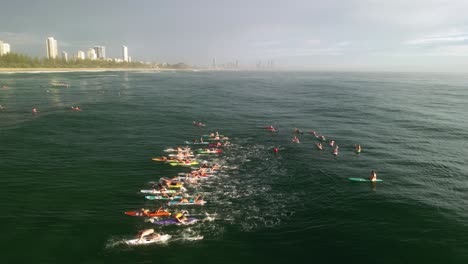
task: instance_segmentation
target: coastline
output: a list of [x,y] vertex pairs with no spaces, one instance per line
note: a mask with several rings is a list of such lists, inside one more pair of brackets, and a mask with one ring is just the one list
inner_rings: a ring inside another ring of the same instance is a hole
[[165,69],[157,68],[0,68],[0,74],[3,73],[43,73],[66,72],[112,72],[110,71],[119,72],[150,72],[171,71],[197,71],[194,69],[171,69],[163,68]]

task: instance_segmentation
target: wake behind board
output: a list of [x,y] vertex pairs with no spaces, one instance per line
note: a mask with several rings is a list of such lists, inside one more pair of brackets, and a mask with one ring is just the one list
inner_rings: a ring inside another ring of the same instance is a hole
[[162,235],[157,238],[142,238],[139,242],[138,240],[140,239],[135,239],[127,240],[124,242],[128,245],[139,245],[150,244],[159,242],[163,242],[169,240],[171,237],[171,235]]
[[152,221],[153,224],[160,225],[177,225],[192,224],[196,223],[199,219],[193,218],[187,218],[187,220],[183,223],[181,223],[175,219],[165,219],[156,221]]

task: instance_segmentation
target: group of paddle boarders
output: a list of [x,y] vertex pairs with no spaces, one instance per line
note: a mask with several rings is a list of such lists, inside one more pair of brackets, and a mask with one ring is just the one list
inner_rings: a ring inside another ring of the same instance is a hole
[[[197,180],[214,175],[220,168],[220,163],[204,161],[198,168],[194,168],[188,173],[179,173],[179,175],[171,178],[161,178],[158,183],[151,183],[151,190],[141,190],[141,192],[153,194],[155,196],[147,196],[147,198],[151,197],[152,200],[169,200],[167,206],[198,205],[202,205],[206,203],[203,198],[202,193],[195,196],[189,196],[185,193],[187,185],[198,184]],[[194,218],[188,218],[189,214],[188,210],[176,210],[172,213],[167,209],[162,206],[156,210],[152,210],[144,208],[137,212],[125,212],[129,215],[148,217],[151,223],[156,224],[170,223],[173,224],[185,224],[194,222]],[[144,229],[139,231],[135,239],[130,243],[127,240],[127,244],[131,244],[149,243],[154,240],[156,242],[162,238],[162,234],[156,233],[154,229]],[[166,149],[165,152],[177,152],[175,156],[183,154],[184,155],[195,156],[189,147],[178,147],[174,149]],[[229,138],[223,136],[217,133],[210,133],[205,140],[211,142],[221,142]],[[218,148],[213,148],[206,152],[207,149],[202,149],[204,153],[213,154],[220,153],[223,151],[216,151]],[[155,161],[169,161],[169,156],[167,159],[159,158]],[[163,217],[167,219],[158,220]]]
[[[320,135],[315,131],[308,132],[320,141],[320,142],[315,143],[315,145],[318,150],[323,150],[325,146],[321,143],[325,141],[326,141],[326,137],[322,135]],[[338,156],[339,152],[339,146],[337,145],[335,140],[329,140],[327,144],[331,147],[332,151],[331,151],[334,156]],[[298,128],[294,128],[292,131],[293,134],[295,134],[291,140],[292,143],[299,144],[300,140],[297,135],[300,134],[304,134],[304,132]],[[377,182],[377,174],[375,170],[371,170],[371,174],[369,177],[369,181],[373,182]],[[263,128],[268,131],[273,132],[277,132],[278,130],[271,125],[263,127]],[[359,154],[362,150],[362,148],[360,144],[355,144],[354,147],[355,152]],[[278,153],[278,148],[276,147],[273,149],[275,154]]]

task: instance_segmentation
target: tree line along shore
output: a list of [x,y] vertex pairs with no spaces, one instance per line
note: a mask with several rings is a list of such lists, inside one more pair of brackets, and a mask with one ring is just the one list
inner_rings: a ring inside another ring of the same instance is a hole
[[87,59],[83,60],[73,60],[57,59],[39,58],[35,57],[33,58],[26,55],[14,53],[10,53],[0,57],[0,69],[3,68],[13,69],[17,68],[22,69],[38,68],[45,69],[78,69],[82,68],[109,69],[115,68],[116,69],[188,69],[192,68],[185,63],[169,64],[146,63],[138,62],[117,62],[110,60],[91,60]]

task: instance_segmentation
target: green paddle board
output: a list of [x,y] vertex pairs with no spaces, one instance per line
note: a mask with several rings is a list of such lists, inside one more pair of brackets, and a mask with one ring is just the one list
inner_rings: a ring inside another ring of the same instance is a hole
[[[348,178],[348,180],[358,182],[371,182],[371,180],[363,178]],[[379,179],[375,180],[378,182],[382,182],[384,180]]]

